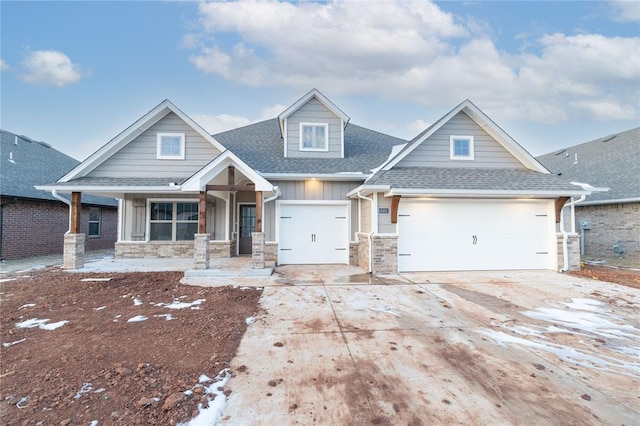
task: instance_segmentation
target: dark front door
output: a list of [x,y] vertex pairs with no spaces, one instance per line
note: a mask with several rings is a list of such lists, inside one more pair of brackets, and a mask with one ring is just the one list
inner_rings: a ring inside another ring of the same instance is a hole
[[255,232],[256,216],[256,209],[255,205],[241,205],[239,212],[240,216],[239,221],[239,254],[252,254],[252,233]]

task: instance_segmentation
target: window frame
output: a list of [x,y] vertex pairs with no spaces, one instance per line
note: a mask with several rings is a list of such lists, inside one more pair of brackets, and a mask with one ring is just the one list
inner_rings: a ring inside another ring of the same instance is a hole
[[[178,199],[147,199],[146,228],[146,242],[180,242],[193,241],[193,239],[185,240],[176,240],[177,232],[177,225],[180,223],[185,223],[198,224],[199,200],[190,198],[182,198]],[[151,227],[152,223],[171,223],[171,240],[161,240],[151,239]],[[152,204],[156,204],[159,203],[172,204],[172,216],[171,220],[151,220],[152,208]],[[187,203],[196,205],[196,220],[179,220],[177,216],[177,203]],[[197,228],[195,234],[197,234]]]
[[[157,135],[157,159],[185,160],[185,140],[186,138],[185,133],[173,132],[158,132]],[[163,138],[175,138],[177,137],[180,141],[180,146],[179,153],[175,155],[166,155],[162,153],[163,142]]]
[[[474,150],[474,136],[462,135],[450,135],[450,160],[474,160],[475,155]],[[455,150],[455,142],[458,140],[464,140],[468,142],[468,149],[469,151],[468,155],[456,155]]]
[[[319,123],[303,122],[299,122],[299,151],[324,152],[329,152],[329,123]],[[320,128],[320,127],[324,128],[324,148],[310,148],[304,147],[303,134],[304,127]]]
[[[99,207],[89,207],[88,217],[88,221],[87,236],[90,238],[97,238],[101,236],[102,228],[101,224],[102,220],[102,209]],[[96,222],[98,226],[98,230],[96,234],[91,233],[91,224],[95,224]],[[97,211],[98,216],[97,220],[92,220],[91,215],[92,211]]]

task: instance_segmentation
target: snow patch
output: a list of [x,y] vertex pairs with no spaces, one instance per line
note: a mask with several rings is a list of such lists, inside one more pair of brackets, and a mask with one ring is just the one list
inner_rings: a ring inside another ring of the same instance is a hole
[[90,392],[93,388],[91,383],[90,382],[86,382],[82,384],[81,388],[76,394],[74,397],[74,399],[79,399],[82,395]]
[[19,307],[18,309],[21,309],[30,307],[34,307],[37,305],[34,303],[28,303],[26,304],[25,304]]
[[142,300],[137,297],[135,297],[134,299],[133,297],[134,306],[139,306],[143,304]]
[[97,311],[102,310],[106,308],[107,308],[106,304],[105,306],[101,306],[101,307],[94,308],[94,311]]
[[170,303],[152,303],[152,305],[160,307],[164,307],[170,309],[183,309],[187,308],[194,309],[202,309],[197,305],[199,305],[206,301],[206,299],[199,299],[192,302],[180,302],[179,299],[174,299],[174,301]]
[[19,343],[21,343],[27,340],[28,339],[24,338],[16,341],[3,343],[2,346],[6,348],[7,347],[9,347]]
[[8,282],[16,280],[18,278],[7,278],[3,279],[0,279],[0,283]]
[[[212,384],[204,388],[209,401],[207,408],[203,408],[202,403],[198,404],[199,414],[188,422],[179,424],[178,426],[206,426],[215,425],[221,417],[226,405],[226,398],[222,389],[227,383],[231,377],[230,369],[224,369],[216,376]],[[206,377],[207,381],[213,381],[209,377],[203,374],[200,378]]]
[[142,315],[137,315],[127,320],[127,323],[134,322],[139,322],[147,320],[148,318]]
[[112,280],[112,278],[85,278],[80,280],[82,282],[107,282]]
[[41,319],[33,318],[28,320],[16,323],[16,328],[31,328],[38,327],[45,330],[54,330],[68,323],[70,321],[65,320],[50,324],[45,324],[51,319]]
[[159,315],[154,315],[154,317],[161,318],[165,318],[166,321],[172,320],[175,318],[170,314],[157,314]]
[[254,323],[255,323],[256,319],[253,317],[249,317],[245,319],[245,321],[246,325],[250,325]]

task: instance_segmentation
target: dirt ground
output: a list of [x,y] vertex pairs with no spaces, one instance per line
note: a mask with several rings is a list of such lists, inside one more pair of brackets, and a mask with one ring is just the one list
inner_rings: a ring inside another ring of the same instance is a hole
[[632,269],[618,268],[596,265],[585,265],[578,271],[571,272],[572,275],[603,281],[620,284],[636,288],[640,288],[640,271]]
[[[4,277],[0,285],[1,318],[0,425],[86,425],[96,420],[102,425],[174,424],[187,421],[199,413],[198,404],[206,406],[211,398],[204,388],[212,382],[198,383],[202,373],[212,378],[229,365],[247,328],[245,320],[255,314],[262,290],[254,288],[199,288],[179,284],[182,273],[145,273],[77,274],[64,272],[56,267]],[[16,325],[31,319],[49,320],[30,328],[21,328]],[[88,279],[111,278],[107,281],[82,281]],[[129,322],[142,316],[147,320]]]

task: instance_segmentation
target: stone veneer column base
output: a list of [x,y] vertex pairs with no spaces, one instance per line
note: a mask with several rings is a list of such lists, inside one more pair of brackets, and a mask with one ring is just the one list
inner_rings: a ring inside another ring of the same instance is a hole
[[[569,256],[568,271],[580,270],[580,236],[576,233],[568,233],[567,247]],[[560,270],[564,267],[563,242],[563,237],[562,233],[557,233],[557,248],[558,270]]]
[[358,266],[368,272],[370,272],[369,253],[370,255],[369,249],[370,243],[369,238],[369,234],[365,233],[356,233],[356,237],[358,242],[357,251],[357,256],[355,262],[355,266]]
[[253,232],[252,235],[252,265],[253,269],[261,269],[265,268],[265,234],[261,232]]
[[398,239],[397,235],[372,235],[372,273],[376,275],[393,275],[398,274]]
[[84,265],[85,243],[85,233],[68,233],[64,235],[64,243],[63,266],[64,269],[76,269],[80,268]]
[[201,234],[194,234],[194,258],[195,262],[194,269],[209,269],[210,263],[210,252],[209,254],[210,246],[210,233],[205,233]]

